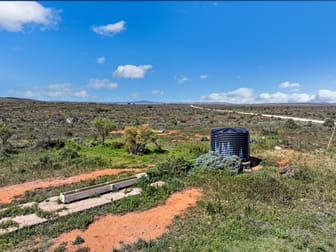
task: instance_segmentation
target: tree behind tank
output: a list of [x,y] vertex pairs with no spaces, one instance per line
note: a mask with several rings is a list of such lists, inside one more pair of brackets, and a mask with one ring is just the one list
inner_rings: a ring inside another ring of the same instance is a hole
[[96,131],[97,131],[97,135],[101,137],[102,142],[102,145],[104,145],[105,139],[108,135],[111,130],[116,129],[116,127],[108,118],[102,117],[96,117],[93,121],[93,125]]
[[125,147],[129,154],[142,155],[146,153],[147,149],[147,144],[151,142],[155,144],[158,148],[160,148],[158,144],[157,143],[157,139],[155,134],[149,126],[148,124],[143,124],[145,125],[135,126],[130,126],[125,128],[124,136],[125,140]]

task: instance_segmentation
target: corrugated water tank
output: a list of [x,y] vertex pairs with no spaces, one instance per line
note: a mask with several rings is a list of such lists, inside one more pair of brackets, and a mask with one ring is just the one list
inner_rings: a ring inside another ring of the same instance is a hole
[[250,153],[249,136],[249,132],[247,129],[239,128],[213,128],[210,133],[211,137],[210,142],[210,150],[215,152],[224,156],[229,156],[236,155],[241,158],[243,162],[249,161]]

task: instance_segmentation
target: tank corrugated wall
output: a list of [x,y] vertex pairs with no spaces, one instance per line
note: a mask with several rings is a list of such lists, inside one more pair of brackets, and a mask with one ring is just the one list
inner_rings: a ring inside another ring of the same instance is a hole
[[215,128],[211,129],[210,136],[211,136],[210,143],[210,150],[222,155],[226,157],[227,156],[236,155],[240,157],[244,161],[248,161],[250,156],[249,134],[248,130],[240,128]]

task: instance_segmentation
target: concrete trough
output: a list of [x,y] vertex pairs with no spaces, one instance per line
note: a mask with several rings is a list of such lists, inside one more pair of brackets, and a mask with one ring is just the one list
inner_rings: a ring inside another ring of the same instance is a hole
[[122,179],[117,180],[110,182],[105,183],[87,187],[65,192],[60,193],[60,194],[59,198],[62,203],[68,203],[95,196],[98,195],[117,190],[130,186],[136,183],[140,178],[144,176],[146,177],[148,175],[145,173],[140,173],[133,176]]

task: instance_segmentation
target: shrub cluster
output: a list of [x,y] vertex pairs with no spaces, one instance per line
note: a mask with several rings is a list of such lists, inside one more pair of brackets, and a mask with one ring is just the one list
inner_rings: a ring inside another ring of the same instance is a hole
[[197,168],[201,168],[219,170],[229,170],[235,173],[239,172],[241,168],[241,159],[237,156],[236,155],[225,157],[214,152],[211,151],[207,153],[200,156],[196,159],[195,166]]
[[148,171],[147,173],[151,181],[154,181],[162,179],[172,178],[172,177],[176,178],[180,178],[186,176],[189,171],[193,168],[193,164],[190,161],[186,160],[182,157],[177,157],[179,158],[170,158],[164,162],[160,163],[154,168]]

